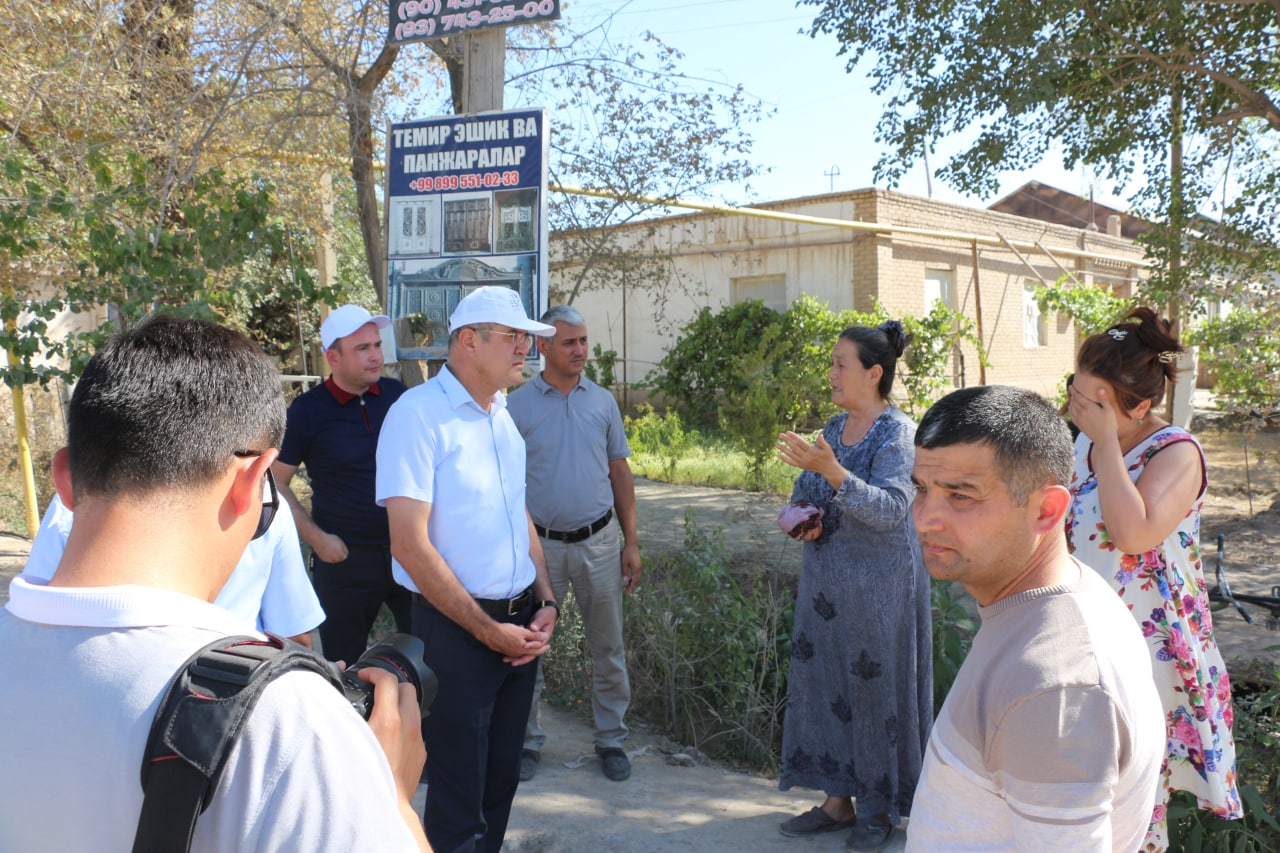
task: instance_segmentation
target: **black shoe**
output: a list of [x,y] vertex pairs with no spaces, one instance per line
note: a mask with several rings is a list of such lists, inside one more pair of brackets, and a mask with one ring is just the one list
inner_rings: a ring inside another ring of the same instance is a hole
[[886,844],[893,829],[890,825],[874,818],[856,824],[847,839],[846,850],[861,853],[873,853],[882,849]]
[[526,782],[534,778],[538,764],[540,760],[540,753],[536,751],[528,749],[522,749],[519,764],[519,781]]
[[856,825],[856,819],[839,821],[831,817],[819,806],[815,806],[807,812],[784,821],[779,828],[782,835],[790,837],[803,837],[846,829]]
[[612,781],[620,782],[629,778],[631,774],[631,763],[625,752],[618,748],[606,748],[596,750],[601,759],[603,774]]

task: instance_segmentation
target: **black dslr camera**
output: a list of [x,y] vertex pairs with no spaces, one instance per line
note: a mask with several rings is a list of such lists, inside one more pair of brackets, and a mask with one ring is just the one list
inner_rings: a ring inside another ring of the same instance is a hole
[[374,667],[390,672],[401,682],[411,682],[417,693],[422,717],[426,717],[438,690],[438,681],[433,671],[423,662],[424,646],[420,639],[411,635],[396,633],[385,641],[374,645],[365,651],[356,662],[339,675],[345,697],[366,721],[371,713],[373,705],[373,685],[360,679],[357,673],[363,669]]

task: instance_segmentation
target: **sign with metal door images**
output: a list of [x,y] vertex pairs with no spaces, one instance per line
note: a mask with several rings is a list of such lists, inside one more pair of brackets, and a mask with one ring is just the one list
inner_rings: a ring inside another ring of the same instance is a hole
[[400,355],[406,358],[443,358],[447,351],[448,317],[460,299],[478,286],[503,285],[518,291],[529,315],[536,318],[546,307],[547,255],[546,200],[548,139],[545,110],[523,110],[437,118],[391,125],[388,132],[387,205],[388,312],[395,319],[410,317],[414,340],[401,343]]

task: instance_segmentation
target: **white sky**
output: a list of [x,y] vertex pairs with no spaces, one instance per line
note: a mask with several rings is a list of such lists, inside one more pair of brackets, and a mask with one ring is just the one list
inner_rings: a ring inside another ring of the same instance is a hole
[[[882,109],[862,69],[848,74],[834,37],[811,38],[798,32],[812,21],[815,6],[796,7],[788,0],[575,0],[563,0],[563,17],[578,31],[616,11],[610,33],[616,41],[635,38],[647,29],[686,55],[681,66],[688,75],[740,85],[776,110],[772,117],[749,128],[755,140],[752,159],[771,170],[752,181],[755,198],[728,198],[733,203],[775,200],[873,186],[872,170],[882,151],[873,134]],[[987,200],[968,198],[933,180],[933,198],[982,207],[1032,179],[1087,197],[1093,180],[1096,200],[1125,210],[1128,205],[1080,170],[1066,172],[1058,159],[1026,172],[1011,172],[1002,177],[999,194]],[[918,196],[929,195],[924,166],[918,162],[897,189]],[[936,170],[957,147],[943,141],[929,163]]]

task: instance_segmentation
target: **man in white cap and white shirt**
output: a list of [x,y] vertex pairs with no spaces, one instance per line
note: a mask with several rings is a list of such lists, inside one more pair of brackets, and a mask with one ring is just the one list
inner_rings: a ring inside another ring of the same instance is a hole
[[[376,454],[379,434],[390,407],[407,390],[398,380],[382,377],[383,356],[380,330],[391,323],[387,315],[373,315],[360,305],[348,304],[333,310],[321,325],[321,344],[332,375],[294,400],[288,410],[286,431],[280,455],[272,467],[281,494],[291,507],[300,537],[312,548],[311,564],[312,582],[327,617],[319,627],[321,650],[329,660],[353,663],[367,646],[368,634],[384,601],[394,615],[398,630],[409,630],[409,594],[393,580],[386,511],[374,501]],[[312,488],[311,513],[304,511],[289,485],[299,466],[305,464]]]
[[377,499],[388,511],[396,579],[414,592],[413,632],[425,642],[424,660],[439,678],[439,692],[423,728],[429,754],[424,825],[433,849],[496,852],[501,848],[518,780],[520,754],[534,686],[537,657],[546,652],[558,615],[540,544],[526,509],[525,445],[505,407],[503,389],[519,383],[533,337],[554,334],[555,327],[529,320],[517,291],[486,285],[466,296],[451,314],[447,364],[435,378],[406,392],[388,415],[378,446]]

